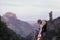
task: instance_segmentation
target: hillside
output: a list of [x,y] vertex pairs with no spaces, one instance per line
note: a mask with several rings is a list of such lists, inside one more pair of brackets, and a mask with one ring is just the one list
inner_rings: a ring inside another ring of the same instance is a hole
[[47,21],[47,31],[44,37],[43,36],[43,40],[60,40],[60,17],[57,17],[57,18],[51,21]]
[[22,36],[23,37],[25,37],[29,35],[33,30],[32,26],[28,23],[20,20],[18,19],[17,18],[15,14],[11,12],[9,12],[5,13],[2,17],[2,21],[3,19],[4,23],[5,21],[8,27],[9,28],[16,32],[18,34]]
[[[43,35],[43,40],[60,40],[60,16],[55,19],[53,19],[52,21],[47,21],[47,31],[44,33],[44,35]],[[29,35],[27,36],[29,39],[26,40],[33,39],[34,34],[32,33]],[[37,27],[37,24],[36,27],[34,26],[36,28]],[[34,33],[36,32],[37,33],[37,30]],[[37,38],[37,36],[35,38]],[[35,25],[35,24],[34,24]],[[36,35],[36,34],[35,35]],[[35,40],[35,39],[34,40]]]
[[0,18],[0,40],[24,40],[24,38],[19,35],[16,34],[13,30],[9,29],[5,23],[1,21],[1,15]]
[[[30,24],[21,20],[17,19],[16,15],[14,13],[8,12],[2,16],[2,21],[6,22],[8,28],[12,29],[12,30],[23,37],[27,38],[25,39],[27,40],[31,40],[33,38],[34,34],[33,32],[35,31],[33,30],[38,28],[38,25],[35,23]],[[43,40],[60,40],[60,16],[58,17],[57,18],[50,21],[47,21],[47,32],[43,34],[46,34],[43,36]],[[37,36],[36,35],[36,37],[37,37]]]

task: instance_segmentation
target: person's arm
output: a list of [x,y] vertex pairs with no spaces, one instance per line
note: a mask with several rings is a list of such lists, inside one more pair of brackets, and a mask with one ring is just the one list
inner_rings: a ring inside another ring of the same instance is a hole
[[41,23],[40,28],[40,32],[41,34],[42,30],[43,25]]
[[38,35],[38,37],[41,37],[42,27],[44,26],[40,25],[40,31]]

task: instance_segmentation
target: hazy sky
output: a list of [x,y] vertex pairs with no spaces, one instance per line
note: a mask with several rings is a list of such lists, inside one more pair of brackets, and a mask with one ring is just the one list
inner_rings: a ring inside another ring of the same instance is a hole
[[19,20],[20,19],[26,21],[36,21],[37,19],[41,19],[46,20],[44,19],[48,20],[49,18],[48,12],[49,13],[51,11],[53,11],[53,18],[55,18],[59,16],[60,16],[60,0],[0,0],[0,14],[2,15],[6,13],[7,12],[12,12],[16,14]]

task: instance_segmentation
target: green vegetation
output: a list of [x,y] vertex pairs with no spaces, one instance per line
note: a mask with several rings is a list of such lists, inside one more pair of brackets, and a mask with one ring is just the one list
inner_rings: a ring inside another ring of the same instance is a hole
[[12,30],[6,27],[8,26],[3,22],[1,20],[1,15],[0,17],[0,40],[24,40],[24,38],[19,35],[18,35]]

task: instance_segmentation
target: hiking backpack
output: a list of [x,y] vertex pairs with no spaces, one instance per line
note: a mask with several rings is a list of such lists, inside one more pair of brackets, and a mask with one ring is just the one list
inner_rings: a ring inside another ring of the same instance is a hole
[[42,30],[44,32],[48,31],[47,30],[47,21],[45,21],[46,23],[43,27]]

